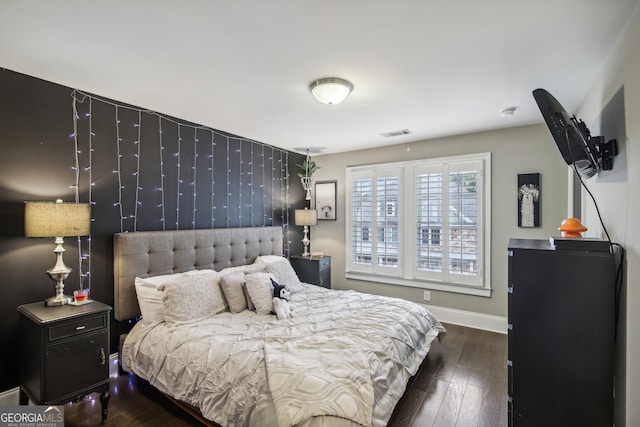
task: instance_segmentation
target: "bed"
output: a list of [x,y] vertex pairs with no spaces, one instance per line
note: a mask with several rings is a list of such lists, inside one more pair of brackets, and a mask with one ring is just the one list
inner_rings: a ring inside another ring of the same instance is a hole
[[[349,291],[331,290],[300,282],[283,253],[283,227],[252,227],[246,228],[120,233],[114,235],[114,316],[119,321],[142,318],[121,341],[120,358],[123,369],[141,377],[165,394],[213,423],[223,426],[303,426],[307,427],[386,426],[411,377],[417,372],[433,341],[447,333],[439,322],[425,307],[403,300]],[[269,311],[273,281],[289,286],[294,316],[280,320]]]

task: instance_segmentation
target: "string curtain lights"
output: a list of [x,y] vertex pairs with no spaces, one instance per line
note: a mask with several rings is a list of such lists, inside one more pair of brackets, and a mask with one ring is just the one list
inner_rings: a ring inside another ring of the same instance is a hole
[[[112,173],[116,176],[115,200],[111,202],[114,214],[119,216],[120,232],[138,231],[141,227],[145,230],[255,226],[268,226],[281,222],[285,236],[285,253],[289,253],[289,155],[288,151],[198,125],[183,122],[150,110],[137,108],[75,90],[71,93],[73,112],[73,140],[76,154],[72,168],[75,173],[74,187],[77,202],[86,197],[89,204],[96,205],[94,198],[96,167],[109,162],[96,163],[93,154],[97,144],[106,144],[115,148]],[[85,278],[90,280],[91,236],[78,238],[81,287],[91,287],[82,283]],[[102,206],[96,210],[103,212],[108,207]],[[100,118],[94,117],[98,109]],[[112,127],[106,126],[111,121]]]

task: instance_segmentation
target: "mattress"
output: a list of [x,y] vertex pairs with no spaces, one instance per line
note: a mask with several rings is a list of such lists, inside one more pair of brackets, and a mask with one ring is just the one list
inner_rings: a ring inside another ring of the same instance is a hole
[[[310,427],[370,425],[385,426],[404,391],[409,378],[416,373],[435,338],[441,337],[447,332],[434,315],[423,306],[400,299],[349,291],[331,290],[304,283],[302,290],[292,295],[290,304],[294,307],[295,317],[278,321],[275,315],[260,315],[248,310],[237,313],[223,312],[196,322],[170,327],[164,322],[138,323],[125,340],[121,354],[123,368],[143,378],[164,393],[198,408],[204,417],[223,426],[271,426],[298,425]],[[296,374],[300,379],[300,386],[305,391],[286,394]],[[345,416],[341,411],[359,413],[361,417]],[[334,389],[321,384],[331,384]]]

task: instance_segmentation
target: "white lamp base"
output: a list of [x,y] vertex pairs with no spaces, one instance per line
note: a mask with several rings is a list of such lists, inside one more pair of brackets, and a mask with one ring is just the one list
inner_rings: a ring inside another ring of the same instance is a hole
[[68,304],[72,302],[73,298],[67,295],[62,294],[60,295],[56,295],[52,297],[45,299],[44,302],[45,306],[60,306]]
[[56,237],[55,241],[56,245],[54,252],[56,255],[56,263],[53,268],[47,271],[52,280],[56,282],[55,289],[56,293],[53,297],[47,298],[44,302],[45,306],[58,306],[65,305],[72,301],[73,298],[64,294],[64,280],[68,277],[72,270],[65,265],[62,257],[65,250],[63,247],[63,237]]
[[309,257],[310,255],[308,249],[310,242],[309,238],[308,237],[308,226],[304,225],[304,236],[302,240],[303,245],[304,247],[304,251],[302,254],[303,257]]

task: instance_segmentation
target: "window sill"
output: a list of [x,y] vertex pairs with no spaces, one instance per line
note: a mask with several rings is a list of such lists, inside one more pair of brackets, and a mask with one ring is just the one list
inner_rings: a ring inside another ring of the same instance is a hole
[[478,287],[449,283],[442,283],[413,279],[413,280],[389,276],[376,275],[363,273],[345,272],[345,278],[349,279],[401,286],[441,291],[464,294],[469,295],[487,297],[491,297],[492,289],[487,287]]

